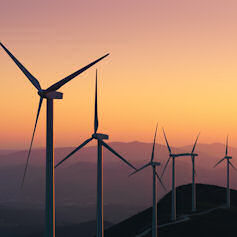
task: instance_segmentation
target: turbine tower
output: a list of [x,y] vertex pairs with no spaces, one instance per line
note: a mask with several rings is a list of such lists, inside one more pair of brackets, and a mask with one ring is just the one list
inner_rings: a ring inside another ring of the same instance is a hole
[[104,237],[104,231],[103,200],[103,146],[129,166],[135,170],[137,169],[114,150],[106,143],[102,140],[106,140],[110,137],[109,136],[105,134],[97,133],[98,127],[99,122],[98,121],[97,90],[97,72],[96,70],[96,75],[95,94],[95,102],[94,123],[94,132],[90,138],[86,140],[63,159],[55,166],[55,168],[57,167],[69,158],[75,153],[82,148],[87,144],[94,139],[97,140],[97,232],[96,236],[99,237]]
[[172,159],[172,198],[171,215],[171,219],[172,221],[176,221],[176,195],[175,178],[175,159],[178,157],[190,156],[190,153],[172,153],[171,148],[169,145],[164,129],[163,128],[163,132],[166,143],[169,153],[169,157],[164,167],[161,177],[163,177],[165,171],[168,165],[170,160]]
[[54,99],[63,99],[63,93],[56,91],[80,74],[85,71],[98,62],[110,54],[107,54],[75,72],[54,84],[46,89],[47,90],[42,89],[40,84],[38,80],[22,65],[10,51],[0,42],[1,46],[10,57],[38,91],[38,94],[40,97],[37,114],[32,137],[28,154],[22,182],[22,188],[23,186],[28,166],[30,155],[35,133],[43,99],[47,99],[47,106],[46,125],[47,129],[46,140],[46,181],[45,204],[45,223],[46,227],[45,232],[45,237],[55,237],[55,194],[54,171],[54,147],[53,124],[53,111]]
[[195,153],[194,153],[196,146],[200,133],[199,133],[195,141],[194,145],[190,154],[192,162],[192,212],[195,212],[196,210],[196,187],[195,178],[196,174],[195,165],[195,158],[199,155]]
[[156,137],[157,129],[157,125],[156,128],[154,138],[152,151],[151,155],[151,159],[149,163],[145,164],[144,166],[140,168],[136,171],[131,174],[130,175],[130,176],[150,166],[151,166],[153,173],[153,198],[152,221],[152,237],[157,237],[157,188],[156,177],[157,177],[163,188],[166,190],[166,189],[163,183],[156,170],[156,166],[160,166],[160,162],[154,162],[154,153]]
[[227,179],[226,196],[226,204],[227,208],[230,208],[230,196],[229,179],[229,165],[230,165],[236,170],[237,170],[235,166],[234,166],[230,160],[231,158],[232,160],[232,157],[228,155],[228,137],[227,135],[226,144],[226,149],[224,158],[223,158],[216,163],[213,168],[214,168],[218,165],[223,161],[226,159],[227,164],[226,169],[227,167],[227,173],[226,177]]

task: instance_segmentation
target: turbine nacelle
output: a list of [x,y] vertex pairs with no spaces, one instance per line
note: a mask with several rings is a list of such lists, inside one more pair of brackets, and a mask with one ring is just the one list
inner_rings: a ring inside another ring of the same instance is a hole
[[159,162],[151,162],[150,164],[153,166],[160,166],[162,164]]
[[109,139],[109,135],[98,133],[94,133],[92,136],[92,138],[99,140],[108,140]]
[[188,153],[174,154],[173,155],[171,152],[170,157],[176,158],[177,157],[191,156],[195,157],[199,155],[195,153]]
[[62,99],[63,97],[63,93],[55,91],[48,92],[45,90],[40,90],[39,92],[38,90],[38,94],[41,98],[52,99]]
[[232,159],[232,156],[226,156],[223,158],[228,159]]

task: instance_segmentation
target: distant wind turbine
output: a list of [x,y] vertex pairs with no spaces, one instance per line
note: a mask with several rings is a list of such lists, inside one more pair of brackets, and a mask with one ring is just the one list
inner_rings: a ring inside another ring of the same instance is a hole
[[195,157],[199,156],[197,155],[199,154],[194,153],[197,143],[200,133],[199,133],[195,141],[194,145],[190,154],[192,162],[192,212],[195,212],[196,210],[196,187],[195,178],[196,174],[195,165]]
[[63,99],[63,93],[56,91],[80,74],[85,71],[98,62],[110,54],[107,54],[75,72],[61,80],[49,87],[45,90],[42,89],[40,84],[38,80],[21,64],[9,50],[0,42],[1,47],[2,47],[15,63],[18,67],[25,75],[37,90],[40,97],[36,119],[27,159],[22,182],[22,188],[23,186],[27,170],[33,142],[38,120],[43,100],[43,99],[47,99],[47,120],[46,125],[47,129],[46,148],[46,180],[45,217],[46,224],[45,235],[47,237],[55,237],[55,193],[54,170],[54,156],[53,123],[53,105],[54,99]]
[[86,140],[63,159],[55,166],[55,168],[57,167],[65,161],[91,141],[94,139],[97,140],[97,158],[98,156],[97,165],[97,232],[96,236],[99,237],[103,237],[104,235],[104,226],[103,205],[103,154],[102,150],[103,146],[133,169],[136,170],[136,168],[120,155],[114,150],[106,143],[102,140],[108,139],[110,137],[109,136],[105,134],[97,133],[99,121],[98,123],[98,116],[97,95],[97,69],[96,71],[96,75],[95,94],[95,102],[94,123],[94,132],[90,138]]
[[223,158],[216,163],[213,168],[214,168],[218,165],[223,161],[226,159],[227,163],[226,169],[227,167],[227,173],[226,177],[227,179],[226,196],[226,202],[227,208],[230,208],[230,196],[229,179],[229,165],[230,165],[236,170],[237,170],[235,166],[234,166],[230,160],[231,158],[232,160],[232,156],[228,156],[228,137],[227,135],[226,144],[226,149],[224,158]]
[[164,129],[163,128],[163,132],[166,143],[169,153],[169,157],[164,167],[161,177],[163,177],[165,171],[167,167],[169,162],[171,159],[172,157],[172,198],[171,215],[171,220],[174,221],[176,220],[176,195],[175,178],[175,158],[179,157],[190,156],[190,153],[172,153],[171,148],[169,145]]
[[166,190],[166,189],[161,179],[156,171],[156,166],[160,166],[160,162],[154,162],[154,152],[156,139],[157,129],[157,125],[156,128],[154,138],[153,145],[150,162],[138,169],[130,175],[130,176],[138,172],[139,172],[148,167],[151,166],[153,171],[153,202],[152,226],[152,237],[157,237],[157,188],[156,177],[157,177],[163,188]]

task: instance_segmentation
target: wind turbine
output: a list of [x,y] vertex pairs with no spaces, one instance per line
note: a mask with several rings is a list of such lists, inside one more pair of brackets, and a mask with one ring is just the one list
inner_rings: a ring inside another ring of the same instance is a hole
[[226,144],[226,149],[224,158],[223,158],[216,163],[213,168],[214,168],[218,165],[223,161],[226,159],[227,164],[226,169],[227,167],[227,177],[226,175],[227,180],[226,195],[226,202],[227,208],[230,208],[230,196],[229,179],[229,165],[230,165],[236,170],[237,170],[235,166],[234,166],[230,160],[231,158],[232,160],[232,157],[228,155],[228,137],[227,135]]
[[22,188],[23,186],[29,161],[30,155],[35,133],[43,99],[47,99],[47,118],[46,125],[47,129],[46,148],[46,176],[45,211],[45,219],[46,223],[45,236],[48,237],[55,237],[55,193],[54,170],[54,150],[53,127],[53,105],[54,99],[63,99],[63,93],[56,91],[80,74],[85,71],[98,62],[110,54],[107,54],[75,72],[54,84],[47,88],[46,90],[42,89],[40,84],[38,80],[22,65],[10,51],[0,42],[1,46],[25,75],[37,90],[40,97],[36,119],[27,159],[22,182]]
[[164,167],[161,177],[163,177],[165,171],[167,167],[170,160],[172,159],[172,198],[171,215],[171,219],[172,221],[176,221],[176,195],[175,178],[175,158],[179,157],[190,156],[190,153],[172,153],[171,148],[169,145],[164,129],[163,128],[163,132],[166,143],[169,153],[169,157]]
[[190,154],[192,162],[192,212],[195,212],[196,210],[196,187],[195,178],[196,174],[195,165],[195,157],[199,156],[197,155],[199,154],[194,153],[196,146],[200,133],[199,133],[195,141],[194,145]]
[[94,132],[91,137],[86,140],[63,159],[55,166],[55,168],[57,167],[69,158],[75,153],[82,148],[87,144],[94,139],[97,140],[97,194],[97,232],[96,236],[99,237],[103,237],[104,235],[104,226],[103,205],[103,146],[133,169],[136,170],[136,168],[120,155],[114,150],[106,143],[102,140],[106,140],[110,137],[109,136],[105,134],[97,133],[99,121],[98,123],[98,116],[97,95],[97,69],[96,71],[96,75],[95,94],[95,102],[94,123]]
[[154,138],[153,145],[150,162],[138,169],[130,175],[130,176],[150,166],[152,167],[153,173],[153,198],[152,221],[152,237],[157,237],[157,188],[156,177],[157,177],[163,188],[166,190],[166,189],[161,179],[156,171],[156,166],[160,166],[160,162],[154,162],[154,153],[156,137],[157,129],[157,125],[156,128]]

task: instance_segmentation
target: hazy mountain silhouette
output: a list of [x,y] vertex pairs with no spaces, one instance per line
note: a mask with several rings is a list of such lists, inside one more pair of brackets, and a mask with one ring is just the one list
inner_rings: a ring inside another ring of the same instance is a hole
[[[161,226],[170,222],[170,212],[171,194],[170,192],[161,199],[157,206],[158,208],[158,218],[159,230],[158,234],[162,237],[179,236],[186,237],[193,236],[197,237],[222,236],[230,237],[236,235],[235,221],[237,217],[237,190],[231,190],[231,202],[232,204],[230,209],[226,209],[223,204],[225,204],[225,188],[212,185],[197,184],[197,215],[192,215],[191,210],[191,184],[177,187],[177,212],[178,220],[186,220],[184,221],[173,225]],[[117,224],[113,225],[105,221],[105,237],[133,237],[141,235],[147,237],[151,237],[152,206]],[[56,226],[56,233],[58,237],[72,237],[80,235],[80,236],[89,237],[95,236],[96,224],[95,220],[79,224],[77,223],[66,223]],[[15,236],[37,237],[43,235],[43,226],[37,226],[29,225],[29,230],[26,235],[19,235],[19,231]],[[21,225],[21,233],[26,233]],[[17,226],[14,230],[19,229]]]
[[[70,159],[55,170],[56,180],[56,202],[57,224],[70,223],[79,223],[94,220],[95,216],[96,190],[96,146],[88,146],[77,153]],[[45,149],[33,149],[32,155],[28,172],[23,190],[20,190],[21,180],[26,159],[27,151],[16,151],[0,155],[0,208],[10,209],[29,210],[28,221],[32,222],[35,220],[39,221],[39,215],[33,216],[35,210],[43,214],[44,202],[44,179]],[[150,206],[152,202],[152,171],[148,168],[140,173],[128,178],[128,175],[132,170],[104,149],[104,212],[105,220],[110,222],[117,223],[124,219],[137,213]],[[224,155],[225,149],[224,144],[198,144],[197,149],[199,155],[196,160],[197,178],[197,182],[224,186],[226,182],[225,173],[225,166],[223,163],[215,169],[211,167]],[[133,142],[129,143],[114,142],[109,144],[112,147],[137,167],[139,167],[150,159],[152,144],[148,143]],[[191,159],[188,157],[177,159],[176,165],[177,169],[176,176],[177,185],[187,184],[191,182]],[[163,166],[168,157],[167,147],[158,144],[155,154],[155,160],[161,161]],[[55,161],[59,161],[74,148],[55,148]],[[171,167],[169,165],[163,179],[169,191],[171,183]],[[237,189],[237,173],[231,169],[231,188]],[[235,159],[237,152],[237,148],[230,148],[230,153],[233,157],[233,163],[236,164]],[[175,149],[178,151],[187,151],[191,150],[192,145]],[[160,185],[158,199],[164,196],[165,192]],[[10,219],[6,219],[4,223],[10,226],[15,223]],[[6,217],[0,213],[0,221]],[[16,217],[21,218],[16,211]],[[163,167],[158,169],[159,173]],[[143,191],[138,193],[138,189]]]
[[[89,222],[85,222],[78,224],[67,224],[60,226],[56,226],[56,236],[59,237],[76,237],[80,236],[87,237],[94,237],[96,234],[96,221],[87,221]],[[45,234],[44,233],[41,229],[41,231],[36,231],[32,234],[30,234],[26,237],[41,237]],[[112,227],[112,223],[105,221],[104,223],[104,227],[105,229],[110,227],[111,225]]]

